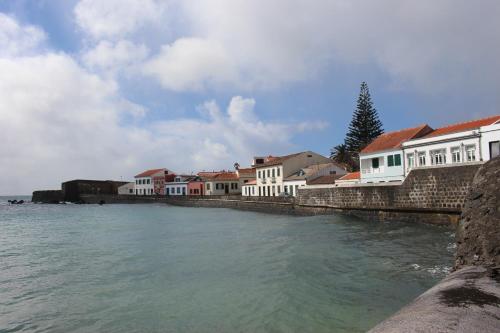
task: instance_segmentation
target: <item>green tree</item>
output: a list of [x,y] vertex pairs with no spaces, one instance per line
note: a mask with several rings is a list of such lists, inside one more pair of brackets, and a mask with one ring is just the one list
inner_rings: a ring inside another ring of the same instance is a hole
[[366,82],[362,82],[361,84],[360,93],[357,102],[357,106],[347,132],[345,142],[348,150],[355,156],[365,147],[377,137],[383,133],[382,123],[379,119],[377,111],[373,106],[368,86]]
[[355,163],[355,162],[352,157],[350,152],[347,148],[346,144],[339,144],[331,149],[330,158],[336,162],[337,163],[343,166],[349,171],[351,171],[356,168]]

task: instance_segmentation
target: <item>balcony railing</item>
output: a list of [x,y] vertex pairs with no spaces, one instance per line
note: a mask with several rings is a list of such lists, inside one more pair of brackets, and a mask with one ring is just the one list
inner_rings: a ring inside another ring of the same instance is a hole
[[271,179],[271,183],[276,183],[276,177],[272,177]]

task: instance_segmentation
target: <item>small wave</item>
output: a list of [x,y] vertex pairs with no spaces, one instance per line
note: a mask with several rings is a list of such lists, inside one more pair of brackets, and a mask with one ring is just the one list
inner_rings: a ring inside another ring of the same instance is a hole
[[453,267],[445,266],[441,267],[437,266],[436,266],[426,269],[427,272],[433,275],[446,275],[450,273],[452,268]]

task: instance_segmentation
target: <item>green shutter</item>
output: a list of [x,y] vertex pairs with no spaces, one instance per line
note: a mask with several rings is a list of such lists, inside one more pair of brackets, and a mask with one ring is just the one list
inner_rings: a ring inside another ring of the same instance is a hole
[[390,167],[394,166],[394,157],[393,155],[389,155],[388,158],[388,166]]
[[395,154],[397,155],[394,155],[395,160],[395,164],[396,166],[400,166],[401,164],[401,155],[399,154]]

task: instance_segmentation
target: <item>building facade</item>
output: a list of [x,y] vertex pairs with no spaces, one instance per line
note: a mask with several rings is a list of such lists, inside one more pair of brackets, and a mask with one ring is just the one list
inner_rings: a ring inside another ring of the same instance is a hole
[[[331,160],[321,155],[310,151],[307,151],[289,155],[277,157],[269,156],[266,158],[254,158],[254,166],[256,170],[256,190],[258,196],[279,196],[281,193],[290,192],[296,193],[296,186],[300,186],[300,183],[290,182],[287,185],[287,191],[285,191],[285,179],[302,169],[317,164],[331,163]],[[305,184],[305,179],[303,183]]]
[[118,194],[121,195],[134,195],[135,193],[135,182],[130,182],[118,187]]
[[425,136],[407,141],[402,144],[404,150],[405,162],[405,176],[414,168],[423,167],[435,167],[468,163],[476,163],[486,161],[500,154],[500,116],[497,116],[451,125],[437,129]]
[[135,195],[165,195],[165,182],[166,178],[172,177],[174,173],[166,168],[159,169],[155,169],[147,170],[135,176]]
[[205,195],[230,195],[241,194],[241,188],[238,175],[236,172],[224,171],[219,172],[203,172],[199,173],[205,185]]
[[394,182],[400,182],[404,180],[405,176],[405,169],[403,155],[403,150],[402,143],[408,140],[424,136],[433,130],[427,125],[422,125],[417,127],[382,134],[362,150],[359,155],[360,163],[360,179],[361,183]]

